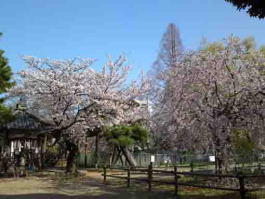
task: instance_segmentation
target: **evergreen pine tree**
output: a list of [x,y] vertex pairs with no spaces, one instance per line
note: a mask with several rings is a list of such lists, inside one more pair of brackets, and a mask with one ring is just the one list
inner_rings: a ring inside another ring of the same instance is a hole
[[[2,50],[0,50],[0,96],[1,94],[0,103],[0,124],[5,122],[13,118],[11,112],[11,110],[3,104],[5,99],[5,98],[3,94],[10,88],[14,85],[14,82],[12,80],[12,73],[11,68],[8,63],[8,59],[4,57],[4,51]],[[2,33],[0,33],[0,36],[2,36]]]

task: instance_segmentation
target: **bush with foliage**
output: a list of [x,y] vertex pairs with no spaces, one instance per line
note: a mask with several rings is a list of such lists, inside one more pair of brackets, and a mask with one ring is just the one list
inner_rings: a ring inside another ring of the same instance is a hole
[[145,128],[137,124],[133,124],[135,125],[119,125],[107,128],[105,132],[105,135],[106,139],[110,144],[122,147],[129,147],[133,145],[135,146],[139,146],[144,147],[144,145],[146,145],[148,139],[149,131]]
[[253,161],[254,158],[255,160],[255,143],[251,140],[249,132],[245,130],[237,130],[233,131],[233,139],[234,157],[236,162],[245,164],[246,163]]
[[115,165],[118,160],[120,159],[123,165],[124,162],[123,157],[124,157],[126,162],[131,166],[133,167],[137,166],[131,150],[134,146],[134,148],[138,147],[143,148],[146,146],[148,140],[149,132],[146,128],[143,127],[138,124],[133,124],[135,125],[118,125],[106,128],[105,131],[105,136],[106,140],[109,144],[112,149],[111,161],[111,165]]

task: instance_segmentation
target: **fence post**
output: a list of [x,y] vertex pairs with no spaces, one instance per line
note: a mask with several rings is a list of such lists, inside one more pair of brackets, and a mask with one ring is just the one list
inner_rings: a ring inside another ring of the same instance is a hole
[[130,171],[130,167],[129,165],[127,172],[127,186],[129,189],[130,185],[130,173],[131,175]]
[[106,170],[106,166],[103,166],[103,174],[104,180],[103,178],[103,183],[106,184],[106,175],[107,171]]
[[153,170],[152,172],[153,167],[152,169],[152,163],[150,163],[150,165],[148,167],[148,191],[151,191],[152,189],[152,176]]
[[190,172],[193,172],[194,166],[192,161],[190,164]]
[[258,166],[258,172],[261,173],[261,163],[259,161]]
[[236,163],[234,168],[236,175],[238,171],[237,168]]
[[177,167],[175,164],[174,168],[174,172],[175,182],[175,196],[178,197],[178,180],[177,171]]
[[239,180],[240,190],[239,188],[240,194],[241,199],[245,199],[246,197],[246,192],[244,184],[244,176],[240,175],[238,178]]

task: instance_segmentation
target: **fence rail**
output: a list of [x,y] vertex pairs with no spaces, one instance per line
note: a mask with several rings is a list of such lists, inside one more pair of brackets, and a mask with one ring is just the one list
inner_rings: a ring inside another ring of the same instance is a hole
[[[107,174],[107,168],[103,167],[103,174],[104,179],[103,183],[107,183],[107,177],[125,179],[127,183],[127,187],[130,187],[132,179],[133,181],[148,182],[148,191],[152,191],[152,183],[166,184],[170,185],[174,185],[175,189],[175,195],[178,196],[178,192],[179,186],[185,186],[203,188],[220,190],[229,191],[235,191],[240,193],[241,199],[246,199],[246,193],[265,189],[263,188],[254,188],[250,189],[246,188],[245,180],[248,178],[264,178],[265,175],[244,175],[236,174],[238,175],[232,174],[210,174],[191,172],[179,172],[177,166],[174,166],[174,171],[169,171],[154,169],[153,168],[152,164],[150,164],[147,169],[129,168],[131,167],[125,168],[113,169],[119,171],[126,171],[127,175],[125,176],[121,176],[121,173],[117,174]],[[235,188],[216,186],[194,184],[194,183],[179,182],[180,176],[199,176],[213,178],[213,177],[224,178],[232,178],[237,179],[239,187]],[[169,174],[173,177],[173,181],[153,180],[154,175],[159,173]],[[143,174],[147,174],[146,177],[148,178],[136,178],[132,177],[133,172],[140,172]]]

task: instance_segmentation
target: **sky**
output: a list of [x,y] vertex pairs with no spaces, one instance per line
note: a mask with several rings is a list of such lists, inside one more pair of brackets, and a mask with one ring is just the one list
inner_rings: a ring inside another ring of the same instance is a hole
[[265,20],[250,17],[243,11],[239,12],[231,5],[223,0],[2,0],[0,6],[0,30],[4,35],[0,40],[0,48],[6,51],[5,55],[8,59],[13,71],[18,72],[26,67],[21,58],[24,55],[29,55],[41,58],[47,57],[53,59],[70,59],[75,57],[92,58],[99,60],[94,64],[96,68],[100,68],[109,54],[114,58],[121,54],[125,54],[128,59],[128,63],[133,67],[129,77],[134,80],[142,70],[147,72],[150,68],[155,60],[159,49],[159,45],[161,38],[169,23],[174,23],[179,29],[182,41],[185,49],[197,49],[203,37],[211,41],[215,41],[220,40],[232,34],[243,38],[249,36],[253,36],[259,45],[265,44]]

